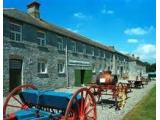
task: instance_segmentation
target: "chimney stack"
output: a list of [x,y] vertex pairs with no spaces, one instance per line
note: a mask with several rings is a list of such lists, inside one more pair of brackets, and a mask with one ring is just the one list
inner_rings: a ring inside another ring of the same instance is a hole
[[27,4],[27,8],[28,14],[35,18],[41,19],[40,18],[39,8],[40,4],[37,2],[35,1],[33,2],[28,5]]

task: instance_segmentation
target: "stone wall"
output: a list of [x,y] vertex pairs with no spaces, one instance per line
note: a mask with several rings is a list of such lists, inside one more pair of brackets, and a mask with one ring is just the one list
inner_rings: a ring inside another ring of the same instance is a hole
[[[4,44],[4,59],[3,57],[4,63],[4,77],[3,75],[4,81],[4,87],[3,85],[5,95],[8,92],[9,88],[9,59],[19,57],[22,59],[23,63],[22,79],[21,83],[24,84],[32,83],[41,88],[48,88],[52,87],[55,88],[62,87],[66,87],[67,85],[66,73],[62,75],[58,74],[58,67],[57,65],[59,60],[63,60],[65,63],[66,59],[66,54],[64,49],[64,51],[60,51],[56,48],[58,47],[57,42],[58,41],[57,34],[46,31],[46,32],[47,45],[44,47],[38,45],[38,42],[36,38],[36,32],[39,28],[23,23],[22,23],[18,21],[19,24],[23,24],[22,35],[22,41],[16,41],[10,40],[9,35],[9,26],[8,26],[10,19],[4,18],[4,40],[3,38]],[[74,74],[75,69],[92,70],[93,65],[95,65],[96,69],[96,74],[92,76],[94,77],[91,79],[95,79],[95,75],[99,73],[100,69],[99,66],[100,66],[104,69],[105,69],[109,66],[111,66],[110,60],[112,56],[110,56],[107,58],[95,57],[91,55],[87,55],[82,53],[73,53],[72,51],[68,51],[68,61],[70,60],[85,61],[90,63],[90,67],[76,66],[68,66],[68,71],[70,83],[70,85],[74,85],[75,79],[75,72]],[[38,71],[38,59],[42,59],[46,61],[48,66],[47,69],[48,72],[45,74],[39,74]],[[65,42],[69,40],[63,36],[62,37]],[[69,46],[71,44],[68,44],[68,48]],[[40,29],[44,31],[43,29]]]
[[[76,65],[68,65],[68,77],[70,82],[70,86],[74,85],[75,79],[75,71],[76,69],[83,70],[93,70],[93,66],[95,66],[95,70],[96,70],[93,76],[92,80],[95,80],[96,75],[101,71],[105,69],[111,69],[113,74],[118,74],[118,66],[122,66],[124,71],[130,71],[130,77],[135,76],[133,71],[136,71],[137,68],[136,68],[134,63],[133,63],[129,65],[128,63],[128,59],[122,55],[119,55],[109,51],[105,51],[105,56],[104,58],[103,55],[100,51],[104,52],[102,49],[94,47],[94,50],[91,46],[81,43],[77,43],[81,45],[78,49],[82,49],[79,51],[85,51],[83,50],[87,48],[86,53],[82,52],[76,52],[72,50],[73,45],[75,44],[70,41],[76,41],[76,40],[62,36],[56,33],[54,33],[50,31],[18,21],[5,17],[4,18],[4,34],[3,43],[4,41],[3,48],[4,53],[3,62],[4,73],[3,76],[3,82],[4,94],[6,94],[9,90],[9,59],[18,57],[23,60],[22,73],[22,77],[21,84],[27,84],[29,83],[34,84],[42,89],[53,89],[61,87],[67,87],[67,77],[66,75],[67,73],[63,74],[59,74],[58,71],[58,64],[59,60],[66,62],[66,53],[65,49],[67,45],[68,50],[67,52],[68,57],[68,61],[72,60],[73,61],[81,61],[88,62],[89,66],[81,65],[82,66]],[[15,22],[22,25],[22,41],[14,41],[9,39],[10,33],[9,22]],[[46,46],[43,47],[37,44],[40,42],[36,39],[37,31],[40,31],[38,30],[46,32]],[[47,73],[43,74],[38,73],[38,61],[42,59],[46,61],[47,61]],[[61,52],[58,48],[59,36],[63,41],[64,43],[63,48],[64,48]],[[97,51],[95,52],[99,51],[98,55],[94,55],[92,54],[92,50]],[[124,58],[125,60],[127,62],[124,62]],[[115,59],[118,58],[119,60]]]

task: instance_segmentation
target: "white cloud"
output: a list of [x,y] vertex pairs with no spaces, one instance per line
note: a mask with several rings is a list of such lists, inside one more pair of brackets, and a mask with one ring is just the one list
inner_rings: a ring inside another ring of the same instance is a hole
[[74,12],[73,16],[79,18],[85,18],[86,17],[83,13],[79,12],[75,13]]
[[102,14],[111,14],[109,15],[114,14],[114,11],[112,10],[106,10],[106,8],[103,8],[101,11]]
[[127,42],[130,43],[136,43],[140,40],[136,39],[128,39]]
[[143,45],[139,45],[135,51],[132,52],[136,54],[135,55],[140,57],[140,59],[148,62],[152,63],[156,61],[156,46],[152,44],[141,44]]
[[80,31],[76,29],[66,28],[66,29],[75,33],[78,33]]
[[130,35],[142,35],[146,34],[154,29],[154,27],[152,26],[144,28],[140,27],[132,28],[127,28],[124,32],[125,34]]
[[144,29],[139,27],[135,28],[127,29],[123,32],[126,34],[129,35],[143,35],[147,33],[148,32]]
[[83,14],[82,12],[76,12],[78,13],[74,13],[73,16],[76,18],[85,20],[92,19],[92,16]]

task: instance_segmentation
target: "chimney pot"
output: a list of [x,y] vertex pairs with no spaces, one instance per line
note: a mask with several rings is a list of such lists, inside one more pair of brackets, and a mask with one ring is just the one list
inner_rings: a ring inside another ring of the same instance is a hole
[[39,8],[40,4],[37,2],[35,1],[33,2],[28,5],[27,6],[28,14],[35,18],[40,18]]

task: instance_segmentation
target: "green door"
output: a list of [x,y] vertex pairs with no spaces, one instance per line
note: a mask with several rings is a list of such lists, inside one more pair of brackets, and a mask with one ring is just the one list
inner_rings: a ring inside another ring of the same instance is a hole
[[81,86],[81,70],[75,70],[75,86]]
[[92,70],[85,70],[84,75],[84,84],[87,84],[91,82],[92,78]]
[[92,70],[75,70],[75,86],[81,86],[81,84],[87,84],[91,82],[92,78]]

